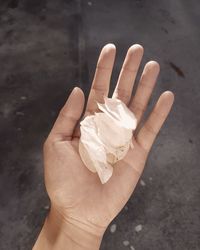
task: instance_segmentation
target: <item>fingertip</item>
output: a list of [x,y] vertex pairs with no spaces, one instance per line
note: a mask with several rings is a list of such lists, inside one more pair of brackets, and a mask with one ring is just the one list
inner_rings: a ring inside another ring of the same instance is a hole
[[82,89],[81,88],[76,86],[76,88],[75,86],[72,92],[76,95],[77,95],[77,98],[81,98],[84,102],[85,97]]
[[166,91],[162,93],[158,101],[156,106],[159,107],[167,113],[170,111],[173,105],[174,100],[174,96],[173,92],[169,91]]
[[171,91],[168,90],[164,92],[163,91],[162,95],[164,99],[169,101],[169,102],[173,103],[175,98],[174,93]]
[[106,44],[102,49],[97,63],[98,67],[101,66],[99,67],[106,68],[112,68],[114,63],[116,53],[116,49],[114,44],[110,43],[108,44]]
[[166,90],[163,94],[171,98],[174,98],[174,93],[172,91],[168,90]]
[[144,49],[142,45],[138,44],[133,44],[128,50],[128,51],[133,52],[137,51],[141,53],[142,55],[144,53]]
[[146,66],[150,69],[154,69],[158,71],[159,73],[160,69],[160,65],[157,61],[153,60],[152,60],[148,62],[147,62]]
[[81,88],[76,86],[77,87],[74,87],[73,91],[76,93],[83,94],[83,92]]
[[116,47],[114,43],[108,43],[103,47],[105,48],[116,49]]
[[116,51],[116,47],[113,43],[109,43],[105,45],[102,50],[105,52],[103,53],[115,53]]

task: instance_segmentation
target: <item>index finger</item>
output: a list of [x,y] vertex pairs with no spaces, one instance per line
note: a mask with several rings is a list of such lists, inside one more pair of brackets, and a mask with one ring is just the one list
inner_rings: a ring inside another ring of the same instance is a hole
[[92,114],[97,110],[98,110],[97,103],[98,102],[103,103],[104,101],[103,97],[108,95],[110,83],[110,80],[112,72],[114,62],[115,58],[116,50],[115,46],[112,44],[108,44],[103,47],[98,60],[96,69],[91,89],[89,95],[85,113],[85,115]]

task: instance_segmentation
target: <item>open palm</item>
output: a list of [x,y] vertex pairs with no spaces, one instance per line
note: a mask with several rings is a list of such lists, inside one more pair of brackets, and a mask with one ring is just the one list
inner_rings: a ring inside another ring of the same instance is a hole
[[[52,205],[62,216],[65,220],[95,234],[101,234],[126,203],[131,195],[139,179],[144,167],[149,152],[155,138],[167,116],[171,108],[173,101],[173,94],[168,91],[164,92],[160,97],[150,115],[142,127],[140,122],[146,108],[157,78],[159,71],[159,64],[153,61],[147,63],[141,76],[135,95],[132,97],[132,90],[143,53],[143,48],[139,45],[133,45],[129,49],[122,67],[117,84],[112,97],[117,98],[122,100],[136,116],[140,129],[134,134],[133,139],[134,148],[129,150],[125,158],[115,164],[113,175],[107,183],[102,185],[97,174],[90,172],[84,165],[78,153],[78,148],[80,133],[78,122],[82,114],[84,106],[84,94],[80,88],[75,88],[62,109],[44,145],[45,182]],[[111,75],[114,62],[116,49],[114,45],[108,44],[102,50],[98,62],[94,78],[88,100],[84,116],[90,115],[98,111],[96,102],[104,103],[103,96],[108,96]]]

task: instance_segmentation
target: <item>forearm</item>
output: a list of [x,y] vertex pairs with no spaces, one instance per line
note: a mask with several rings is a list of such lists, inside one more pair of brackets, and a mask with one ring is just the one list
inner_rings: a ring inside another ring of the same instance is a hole
[[51,210],[45,221],[44,225],[40,234],[33,248],[33,250],[98,250],[100,247],[102,237],[100,237],[84,231],[76,226],[70,223],[63,223],[62,218],[61,218],[57,215],[55,215],[55,211]]

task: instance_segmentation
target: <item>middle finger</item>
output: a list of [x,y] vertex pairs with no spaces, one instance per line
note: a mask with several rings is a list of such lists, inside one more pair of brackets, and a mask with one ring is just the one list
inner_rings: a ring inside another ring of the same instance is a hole
[[129,102],[132,94],[132,91],[135,80],[138,70],[143,54],[143,48],[141,45],[135,44],[129,48],[122,67],[117,84],[113,94],[113,98],[117,98],[124,102],[127,106]]

